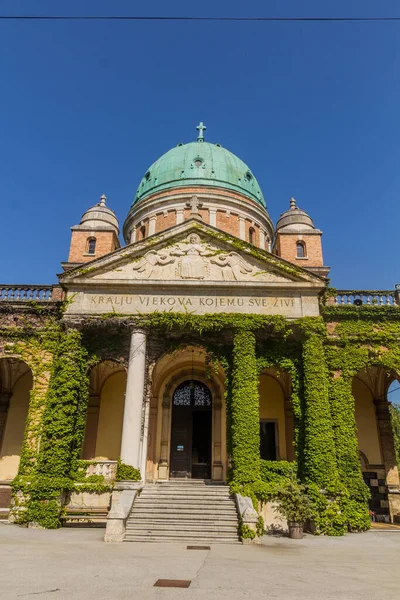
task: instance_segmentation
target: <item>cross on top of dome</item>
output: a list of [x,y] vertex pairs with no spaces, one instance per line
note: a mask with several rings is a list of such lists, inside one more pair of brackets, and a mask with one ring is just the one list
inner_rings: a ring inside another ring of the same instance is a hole
[[204,131],[206,130],[206,126],[202,123],[204,122],[200,122],[198,126],[196,128],[199,132],[197,139],[198,142],[203,142],[204,140]]

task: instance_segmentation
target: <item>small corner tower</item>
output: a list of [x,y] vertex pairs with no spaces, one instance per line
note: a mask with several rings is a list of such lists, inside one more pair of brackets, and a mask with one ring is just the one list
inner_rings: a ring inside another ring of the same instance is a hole
[[322,231],[316,228],[310,216],[303,210],[298,207],[294,198],[290,199],[290,208],[281,215],[277,223],[275,235],[274,253],[282,258],[326,278],[331,268],[324,266],[322,250]]
[[106,196],[102,195],[98,204],[94,205],[84,213],[79,224],[71,227],[72,234],[68,260],[68,263],[62,263],[62,267],[67,270],[105,255],[119,248],[120,244],[118,236],[119,234],[119,225],[118,220],[114,212],[106,206]]

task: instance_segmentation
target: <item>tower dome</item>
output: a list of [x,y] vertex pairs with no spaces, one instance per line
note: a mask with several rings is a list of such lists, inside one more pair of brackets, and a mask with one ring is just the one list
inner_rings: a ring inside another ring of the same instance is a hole
[[118,237],[119,231],[119,225],[118,220],[114,212],[106,206],[106,196],[103,194],[100,198],[100,202],[90,208],[82,215],[80,224],[88,228],[98,229],[99,227],[103,229],[113,229]]
[[178,145],[164,154],[149,167],[141,180],[123,227],[124,237],[127,243],[132,243],[181,223],[194,214],[212,226],[255,244],[264,249],[269,249],[273,236],[273,226],[267,211],[262,192],[256,178],[246,163],[222,146],[204,141],[204,132],[206,128],[201,122],[197,128],[198,132],[197,141]]
[[290,198],[290,209],[281,214],[276,226],[276,231],[295,232],[308,232],[315,229],[313,221],[309,215],[303,210],[298,207],[294,198]]
[[197,141],[185,144],[180,144],[163,155],[149,167],[139,184],[132,207],[152,194],[174,188],[191,186],[213,188],[223,188],[241,193],[265,208],[265,203],[261,189],[254,175],[244,162],[228,150],[217,144],[205,142],[202,132],[205,127],[200,123],[200,132]]

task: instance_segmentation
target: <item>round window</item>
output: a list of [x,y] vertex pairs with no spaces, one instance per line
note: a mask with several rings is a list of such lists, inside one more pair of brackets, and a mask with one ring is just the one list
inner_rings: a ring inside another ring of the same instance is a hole
[[194,161],[194,165],[197,167],[201,167],[203,163],[203,160],[200,158],[196,158]]
[[247,171],[245,175],[246,180],[250,182],[251,181],[253,177],[251,173],[249,172],[251,171]]

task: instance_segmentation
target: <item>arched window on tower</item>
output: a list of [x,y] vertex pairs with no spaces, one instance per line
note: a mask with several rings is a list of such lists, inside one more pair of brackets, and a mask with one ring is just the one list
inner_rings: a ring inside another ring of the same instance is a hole
[[255,242],[255,229],[252,227],[250,227],[249,230],[249,243],[254,244]]
[[297,241],[296,246],[296,257],[299,258],[306,258],[306,246],[304,242],[302,241]]
[[96,238],[92,237],[89,237],[87,241],[87,254],[95,255],[96,243]]
[[139,238],[141,239],[145,239],[146,235],[146,229],[145,225],[144,225],[140,227],[139,232]]

